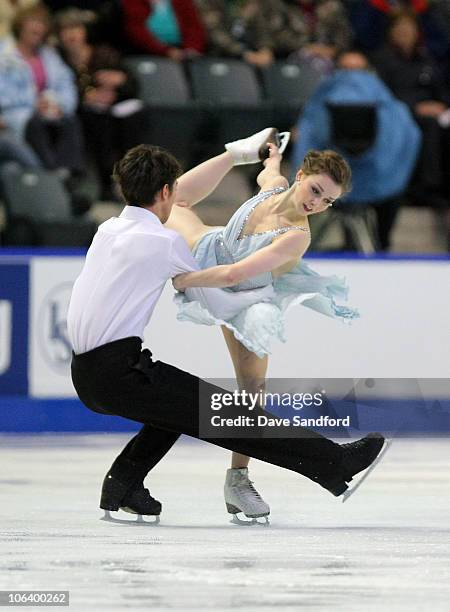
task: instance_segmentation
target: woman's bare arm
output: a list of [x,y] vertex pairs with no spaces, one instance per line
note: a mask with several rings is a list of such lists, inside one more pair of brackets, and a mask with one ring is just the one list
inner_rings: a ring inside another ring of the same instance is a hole
[[287,188],[289,184],[286,178],[281,173],[280,167],[282,156],[279,152],[278,148],[272,143],[268,143],[270,154],[268,158],[263,162],[264,168],[259,174],[257,178],[257,182],[261,189],[261,191],[266,191],[278,187],[283,187]]
[[174,287],[179,290],[183,290],[189,287],[225,287],[232,286],[259,274],[275,270],[295,259],[299,259],[309,246],[310,238],[309,233],[299,230],[292,230],[274,241],[269,245],[261,249],[237,263],[226,265],[221,265],[194,272],[181,274],[175,277],[173,281]]

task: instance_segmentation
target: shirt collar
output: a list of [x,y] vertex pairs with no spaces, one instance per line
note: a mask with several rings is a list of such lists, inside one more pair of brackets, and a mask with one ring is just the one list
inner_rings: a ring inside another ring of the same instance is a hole
[[126,219],[137,221],[149,222],[150,223],[162,226],[163,225],[160,220],[156,214],[148,210],[141,207],[127,205],[123,210],[119,216]]

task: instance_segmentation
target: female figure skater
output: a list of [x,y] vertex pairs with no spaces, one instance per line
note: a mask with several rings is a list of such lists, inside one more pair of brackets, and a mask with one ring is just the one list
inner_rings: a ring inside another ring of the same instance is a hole
[[[183,235],[202,270],[178,275],[173,281],[175,289],[181,292],[174,297],[179,307],[178,319],[204,324],[220,324],[233,363],[239,388],[255,393],[263,389],[268,365],[269,343],[274,336],[284,341],[283,328],[284,313],[292,305],[301,303],[329,316],[347,318],[358,316],[354,310],[335,304],[334,297],[347,297],[344,282],[334,277],[321,277],[300,260],[310,244],[309,216],[323,212],[350,188],[351,171],[345,160],[333,151],[309,151],[291,187],[280,172],[281,154],[274,142],[277,131],[269,127],[252,137],[226,145],[226,152],[200,165],[181,177],[183,197],[191,190],[196,196],[174,206],[166,225]],[[256,180],[261,191],[240,206],[225,227],[206,226],[190,208],[192,201],[199,202],[199,190],[203,189],[205,198],[234,165],[259,161],[246,153],[258,138],[269,147],[269,156]],[[190,300],[189,287],[225,287],[234,292],[271,285],[274,291],[271,299],[245,308],[231,320],[219,319],[216,311],[215,317],[199,302]],[[227,472],[224,492],[228,511],[233,514],[240,511],[253,519],[270,514],[270,509],[252,485],[248,477],[249,457],[233,452],[231,467]]]

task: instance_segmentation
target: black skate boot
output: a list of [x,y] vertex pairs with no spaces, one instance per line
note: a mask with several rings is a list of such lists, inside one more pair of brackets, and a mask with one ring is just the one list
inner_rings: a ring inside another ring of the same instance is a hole
[[[159,523],[159,517],[162,508],[161,503],[152,497],[147,489],[141,484],[130,491],[129,486],[108,473],[105,478],[103,483],[101,495],[100,506],[105,512],[104,520],[110,520],[116,522],[119,520],[111,518],[110,511],[119,511],[119,508],[126,512],[138,515],[137,522],[143,522],[142,516],[155,516],[155,524]],[[130,522],[128,521],[118,521],[121,522]]]
[[143,486],[135,490],[125,496],[120,505],[121,509],[127,512],[135,514],[157,516],[161,515],[162,506],[160,502],[151,496],[149,490]]
[[321,485],[337,497],[343,494],[348,488],[348,482],[352,481],[353,477],[370,466],[376,459],[383,447],[385,439],[380,433],[370,433],[366,437],[351,443],[346,443],[339,446],[343,452],[339,473],[336,477],[327,481],[320,481]]

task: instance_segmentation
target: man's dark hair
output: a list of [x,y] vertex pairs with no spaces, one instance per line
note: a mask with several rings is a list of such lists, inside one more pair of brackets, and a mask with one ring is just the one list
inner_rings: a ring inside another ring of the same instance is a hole
[[113,179],[119,186],[127,204],[135,206],[150,206],[154,203],[156,194],[168,183],[171,192],[175,182],[182,172],[180,165],[174,156],[160,147],[149,145],[138,145],[127,152],[122,159],[115,164],[113,174]]

